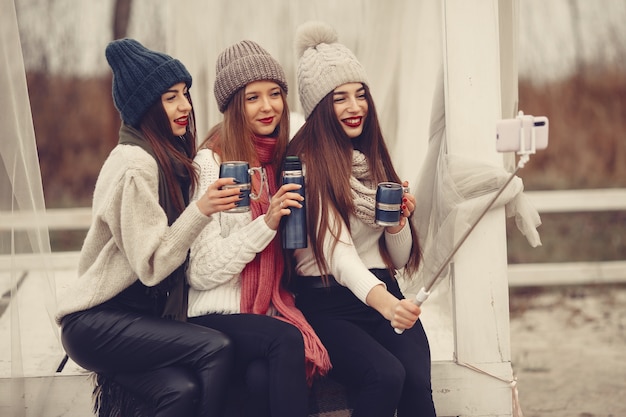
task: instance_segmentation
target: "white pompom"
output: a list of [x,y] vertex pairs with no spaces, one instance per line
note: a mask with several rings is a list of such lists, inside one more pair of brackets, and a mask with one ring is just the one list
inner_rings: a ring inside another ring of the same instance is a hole
[[318,21],[310,21],[299,26],[296,32],[295,41],[295,48],[298,57],[301,57],[308,48],[313,48],[322,43],[330,44],[338,42],[338,35],[335,29],[330,25],[324,22]]

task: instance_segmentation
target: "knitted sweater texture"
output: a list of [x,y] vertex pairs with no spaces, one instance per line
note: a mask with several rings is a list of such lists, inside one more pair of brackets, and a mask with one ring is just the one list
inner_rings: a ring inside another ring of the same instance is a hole
[[[272,240],[277,232],[268,227],[262,215],[253,220],[251,212],[236,213],[220,212],[212,215],[213,221],[204,229],[191,247],[190,262],[188,277],[190,285],[188,316],[192,317],[212,313],[239,313],[241,298],[241,272]],[[199,192],[218,179],[220,162],[219,157],[210,149],[203,149],[198,152],[195,161],[201,167],[198,190],[192,198],[192,202],[199,197]]]
[[[266,226],[264,210],[258,205],[251,204],[251,211],[242,213],[219,212],[212,215],[213,220],[192,245],[188,274],[190,286],[188,308],[188,317],[212,313],[248,313],[272,315],[295,326],[303,334],[306,376],[310,384],[317,375],[325,375],[331,367],[328,353],[304,316],[295,306],[295,299],[280,283],[282,272],[282,257],[275,237],[277,232]],[[212,150],[204,149],[198,152],[195,161],[200,168],[199,190],[203,190],[219,177],[219,158]],[[271,141],[256,138],[256,145],[260,160],[268,160]],[[267,166],[271,193],[274,174]]]
[[170,227],[166,215],[159,204],[158,189],[158,167],[153,157],[139,147],[131,145],[116,145],[103,165],[96,183],[92,206],[92,221],[80,254],[77,279],[60,290],[58,300],[57,323],[67,314],[88,309],[109,300],[139,279],[147,286],[154,286],[170,275],[185,259],[192,242],[211,219],[199,211],[196,204],[190,204]]

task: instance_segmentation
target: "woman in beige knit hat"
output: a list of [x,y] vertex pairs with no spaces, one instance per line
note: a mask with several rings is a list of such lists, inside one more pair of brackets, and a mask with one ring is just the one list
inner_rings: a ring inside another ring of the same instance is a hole
[[303,198],[296,192],[300,186],[296,184],[277,185],[278,174],[289,138],[289,115],[286,97],[288,87],[282,67],[270,54],[255,42],[244,40],[228,47],[219,55],[216,65],[215,95],[219,109],[224,115],[223,121],[211,129],[205,142],[201,145],[195,160],[200,169],[199,188],[216,181],[219,176],[221,162],[244,161],[251,167],[261,167],[267,180],[263,187],[263,176],[256,173],[252,178],[252,190],[260,198],[251,200],[249,211],[216,213],[192,246],[188,275],[190,284],[189,309],[190,322],[222,331],[230,337],[234,345],[238,380],[243,380],[248,398],[240,403],[246,416],[307,417],[308,381],[327,372],[330,366],[327,352],[302,314],[295,306],[294,296],[282,286],[283,258],[278,228],[282,218],[290,215],[291,208],[302,208]]
[[[396,182],[408,188],[408,182],[400,180],[394,168],[379,125],[365,70],[350,50],[338,42],[334,28],[320,22],[310,22],[298,27],[296,45],[300,57],[297,69],[299,96],[307,120],[290,143],[288,154],[299,156],[306,166],[308,248],[295,250],[295,276],[291,278],[296,297],[296,304],[303,312],[328,350],[333,367],[328,375],[355,391],[352,417],[392,417],[397,410],[397,417],[435,417],[431,388],[429,343],[419,318],[420,308],[404,297],[395,278],[396,271],[404,268],[410,273],[416,270],[420,261],[420,247],[414,227],[408,219],[415,208],[415,197],[408,192],[403,194],[399,225],[381,226],[375,222],[375,199],[378,182]],[[406,330],[397,335],[393,328]]]

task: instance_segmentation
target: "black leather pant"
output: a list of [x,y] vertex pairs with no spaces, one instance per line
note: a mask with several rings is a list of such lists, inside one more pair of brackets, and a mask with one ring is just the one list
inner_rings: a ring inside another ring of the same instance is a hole
[[62,320],[62,343],[69,357],[85,369],[101,373],[154,407],[156,417],[171,417],[192,416],[215,417],[220,416],[227,390],[229,377],[233,364],[233,353],[230,340],[220,332],[209,328],[112,308],[102,305],[89,310],[68,315]]

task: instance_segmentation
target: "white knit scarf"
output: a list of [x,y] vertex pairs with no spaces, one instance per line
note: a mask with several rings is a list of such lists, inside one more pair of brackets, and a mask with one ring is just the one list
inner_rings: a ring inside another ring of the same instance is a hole
[[373,182],[370,176],[370,172],[368,162],[366,156],[358,150],[353,150],[352,163],[352,173],[350,179],[350,184],[355,207],[355,213],[358,218],[373,229],[380,229],[382,226],[375,224],[375,214],[376,194],[377,184]]

